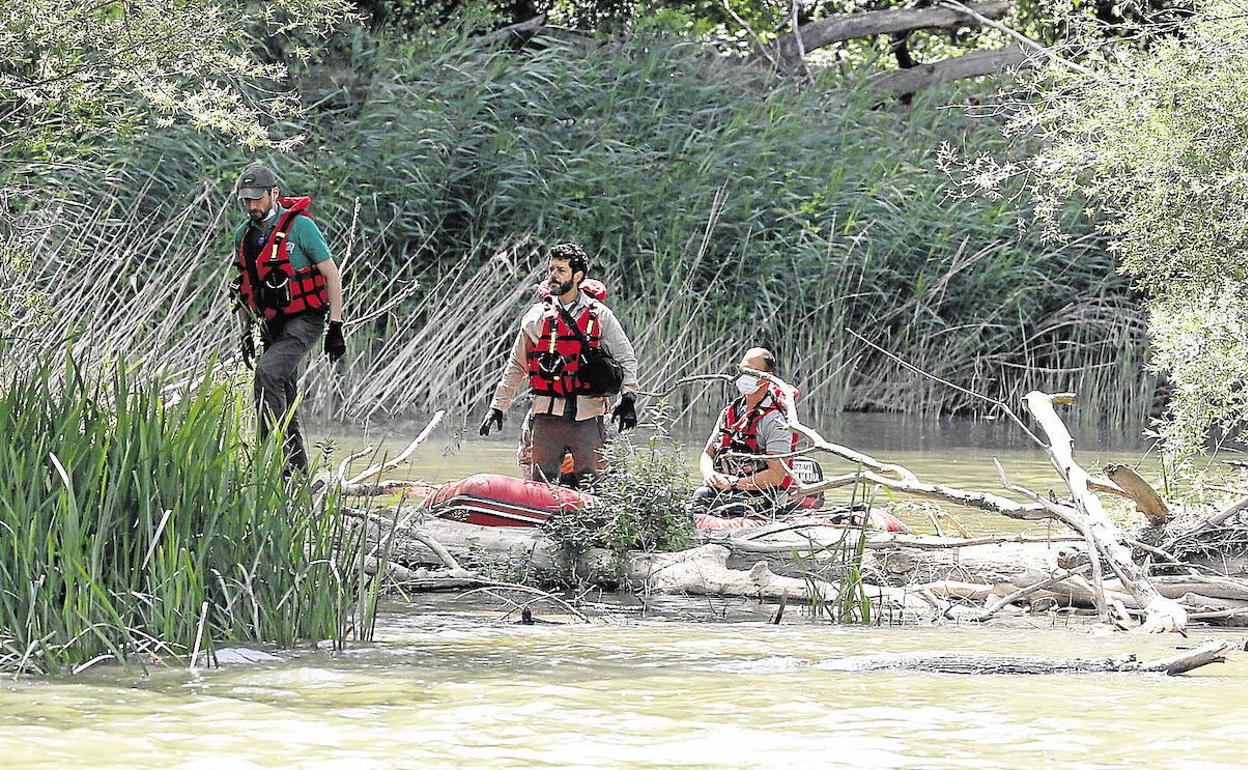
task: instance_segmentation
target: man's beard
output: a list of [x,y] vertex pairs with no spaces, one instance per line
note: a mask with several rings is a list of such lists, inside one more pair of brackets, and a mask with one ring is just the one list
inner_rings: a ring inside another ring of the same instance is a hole
[[248,208],[248,214],[253,224],[260,225],[269,219],[275,212],[275,204],[271,202],[268,208],[258,211]]
[[574,287],[574,282],[571,280],[561,283],[552,280],[547,282],[552,294],[556,296],[562,296],[572,291]]

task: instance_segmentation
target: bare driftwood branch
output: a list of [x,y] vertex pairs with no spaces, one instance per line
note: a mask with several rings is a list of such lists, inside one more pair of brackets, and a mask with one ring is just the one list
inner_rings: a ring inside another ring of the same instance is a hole
[[550,593],[519,584],[496,581],[487,586],[466,592],[456,598],[462,598],[479,593],[489,593],[496,598],[506,598],[499,595],[498,591],[503,589],[529,595],[531,597],[530,601],[522,603],[513,603],[518,608],[522,608],[536,601],[548,601],[560,607],[583,622],[590,623],[590,619],[571,604],[562,598]]
[[799,9],[798,0],[791,0],[791,35],[795,44],[796,52],[796,61],[793,69],[799,70],[805,83],[813,83],[813,78],[811,72],[805,60],[806,51],[799,25]]
[[483,41],[487,44],[502,42],[516,48],[523,47],[531,38],[545,27],[547,19],[547,14],[543,13],[528,20],[510,25],[494,31],[484,36]]
[[[891,9],[834,16],[807,23],[794,32],[789,32],[773,42],[766,53],[788,71],[796,71],[801,65],[804,53],[835,43],[861,37],[923,29],[956,27],[975,23],[973,18],[963,11],[948,8],[930,7],[919,9]],[[980,15],[992,18],[1004,16],[1011,6],[1010,2],[989,2],[970,6]]]
[[1140,568],[1133,562],[1130,549],[1119,530],[1110,520],[1099,500],[1088,488],[1089,475],[1073,458],[1073,439],[1054,409],[1055,403],[1070,403],[1074,397],[1067,394],[1052,395],[1033,390],[1024,397],[1024,404],[1049,438],[1049,455],[1054,466],[1065,480],[1072,495],[1075,507],[1083,517],[1089,537],[1097,552],[1103,557],[1131,595],[1139,601],[1145,612],[1145,621],[1141,629],[1147,631],[1182,631],[1186,623],[1186,613],[1178,603],[1161,595]]
[[548,37],[584,51],[590,51],[604,46],[616,47],[619,43],[604,41],[561,27],[547,25],[538,32],[537,37]]
[[1093,75],[1092,71],[1085,67],[1058,55],[1053,49],[1031,39],[1004,24],[986,16],[976,8],[970,7],[956,0],[945,0],[939,4],[946,8],[964,13],[982,25],[1000,31],[1020,44],[1053,62],[1084,75]]
[[1085,519],[1077,508],[1044,499],[1034,491],[1012,483],[998,460],[994,456],[993,461],[1004,488],[1008,489],[1024,496],[1045,507],[1054,517],[1082,535],[1087,544],[1089,553],[1093,555],[1091,562],[1091,568],[1094,590],[1095,605],[1099,616],[1105,621],[1109,621],[1109,605],[1104,588],[1100,560],[1095,556],[1098,551],[1095,541]]
[[346,495],[360,497],[372,497],[397,494],[410,495],[422,499],[433,493],[438,489],[439,485],[418,480],[400,479],[391,479],[382,481],[353,484],[344,484],[341,491]]
[[990,619],[1005,607],[1030,596],[1039,591],[1047,589],[1069,578],[1087,571],[1091,569],[1091,563],[1072,569],[1062,570],[1040,581],[1024,587],[1004,596],[1000,597],[985,607],[984,611],[974,619],[982,622]]
[[356,452],[347,455],[339,464],[337,470],[336,479],[344,479],[347,468],[350,466],[350,463],[365,456],[374,451],[374,447],[370,445]]
[[1173,551],[1175,547],[1185,540],[1193,538],[1203,533],[1208,532],[1221,526],[1231,519],[1248,510],[1248,497],[1243,497],[1223,510],[1207,517],[1194,526],[1170,538],[1160,547],[1167,551]]
[[756,50],[768,61],[772,68],[778,70],[780,65],[773,55],[766,47],[755,31],[746,20],[741,17],[733,7],[729,0],[721,0],[721,7],[738,26],[750,36],[754,43]]
[[984,50],[928,63],[923,63],[911,68],[895,71],[873,78],[868,85],[875,90],[897,95],[911,94],[937,83],[988,75],[996,75],[1027,64],[1029,60],[1025,50],[1017,45],[1008,45],[998,49]]
[[[445,416],[445,410],[439,410],[422,431],[398,456],[386,462],[374,465],[344,483],[348,485],[358,484],[405,463],[418,446],[426,440],[431,433]],[[341,465],[339,470],[345,470]]]

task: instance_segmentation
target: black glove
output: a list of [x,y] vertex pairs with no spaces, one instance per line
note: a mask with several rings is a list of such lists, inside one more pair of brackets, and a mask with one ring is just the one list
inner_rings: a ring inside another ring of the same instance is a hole
[[619,401],[612,413],[612,418],[616,421],[618,430],[621,431],[632,429],[636,427],[638,423],[635,406],[635,396],[631,393],[626,393],[621,396]]
[[504,416],[502,410],[495,408],[490,411],[481,424],[479,430],[480,436],[488,436],[490,432],[492,423],[496,423],[499,430],[503,428]]
[[328,324],[324,346],[325,352],[329,356],[331,363],[336,362],[345,354],[346,350],[345,342],[342,331],[343,323],[341,320],[335,321],[331,320]]
[[241,353],[244,364],[250,369],[254,369],[254,363],[256,356],[256,348],[252,329],[251,325],[247,325],[243,330],[241,337]]

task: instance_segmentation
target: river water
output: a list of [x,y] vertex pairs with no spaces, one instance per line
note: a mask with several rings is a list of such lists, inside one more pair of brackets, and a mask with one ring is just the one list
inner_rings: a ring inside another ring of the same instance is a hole
[[[1045,495],[1050,489],[1067,494],[1047,455],[1013,423],[942,419],[880,414],[842,414],[836,423],[819,428],[827,439],[911,469],[921,480],[1022,499],[1004,490],[992,460],[998,459],[1012,480]],[[456,436],[440,431],[413,456],[411,463],[387,474],[388,478],[408,478],[440,483],[483,472],[522,475],[516,461],[518,429],[514,415],[501,435],[480,439],[473,425]],[[1153,482],[1161,484],[1160,465],[1139,434],[1093,427],[1072,431],[1077,445],[1076,459],[1093,472],[1110,463],[1127,463]],[[371,464],[399,454],[424,426],[423,422],[386,424],[368,432],[321,425],[312,435],[333,438],[331,465],[346,454],[371,446],[376,452],[352,464],[352,471],[362,471]],[[1049,525],[1011,520],[998,515],[972,510],[952,511],[974,535],[1027,531],[1042,534]],[[934,526],[919,505],[902,498],[879,493],[872,503],[888,507],[917,532],[931,532]],[[673,435],[685,468],[692,479],[697,477],[698,457],[707,438],[705,433],[682,430]],[[827,455],[817,456],[828,476],[853,472],[857,467]],[[862,491],[844,487],[827,495],[831,502],[861,501]],[[1133,515],[1130,506],[1110,499],[1106,507],[1125,524]],[[631,435],[641,443],[654,433],[643,428]]]
[[[642,615],[625,597],[597,604],[587,625],[539,605],[537,625],[519,625],[503,606],[486,599],[428,595],[389,601],[380,615],[375,642],[336,652],[318,647],[276,652],[261,662],[196,671],[156,667],[145,673],[101,664],[73,678],[9,680],[0,685],[0,768],[510,768],[514,767],[709,768],[1236,768],[1248,765],[1248,652],[1184,677],[1125,674],[967,677],[899,672],[851,673],[837,669],[846,658],[883,652],[919,651],[1080,656],[1132,654],[1159,658],[1200,639],[1110,633],[1046,618],[1011,627],[841,627],[790,606],[779,626],[766,622],[774,609],[746,600],[670,600]],[[854,438],[857,447],[906,464],[925,478],[986,489],[999,487],[989,458],[997,455],[1017,479],[1042,489],[1057,482],[1042,453],[1026,448],[999,428],[939,423],[918,429],[901,421],[875,420]],[[445,438],[423,448],[409,474],[435,482],[477,471],[513,471],[515,447],[508,441],[456,443]],[[1105,441],[1094,436],[1086,440],[1084,462],[1136,461],[1143,450],[1132,440]],[[398,425],[383,441],[388,450],[404,445],[415,432]],[[1014,525],[986,517],[970,519],[981,532]],[[339,455],[363,439],[383,439],[337,433]],[[1244,634],[1228,635],[1242,649]]]
[[1239,768],[1248,760],[1248,653],[1184,677],[1127,674],[967,677],[899,672],[847,673],[833,667],[854,655],[904,651],[978,651],[1046,655],[1169,654],[1179,638],[1125,635],[1095,636],[1085,628],[847,628],[813,621],[794,609],[782,625],[626,619],[562,625],[521,625],[440,596],[413,606],[389,606],[381,617],[377,643],[337,654],[318,649],[278,653],[276,660],[204,671],[158,670],[146,676],[98,666],[75,679],[0,684],[0,765],[7,768],[514,768],[518,767],[703,768]]

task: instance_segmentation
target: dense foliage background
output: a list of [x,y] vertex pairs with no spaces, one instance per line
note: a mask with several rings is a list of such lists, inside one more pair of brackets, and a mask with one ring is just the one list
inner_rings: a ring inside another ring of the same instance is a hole
[[[97,289],[72,308],[41,309],[55,328],[86,335],[89,350],[141,351],[167,364],[190,366],[234,345],[220,291],[229,267],[222,255],[234,219],[229,193],[239,166],[255,156],[277,167],[289,191],[313,195],[318,220],[347,265],[351,303],[352,360],[337,376],[314,364],[312,376],[321,413],[359,419],[456,406],[466,423],[493,383],[543,244],[566,238],[582,241],[643,355],[643,383],[655,390],[685,373],[723,369],[747,343],[772,344],[816,414],[845,409],[976,412],[988,405],[910,372],[854,335],[861,335],[940,377],[999,397],[1037,386],[1077,390],[1110,419],[1129,422],[1149,413],[1155,384],[1143,371],[1144,319],[1091,223],[1057,212],[1074,237],[1052,244],[1030,227],[1034,207],[1019,185],[994,199],[968,198],[939,161],[946,144],[1013,156],[1029,152],[1002,139],[999,121],[957,107],[993,98],[992,86],[965,84],[926,91],[904,107],[861,86],[864,72],[826,68],[812,86],[769,78],[752,66],[721,60],[660,15],[593,51],[553,41],[519,50],[484,45],[478,34],[499,19],[470,13],[440,25],[341,31],[293,74],[305,110],[298,122],[273,121],[267,129],[276,146],[254,151],[190,124],[144,128],[96,145],[92,159],[39,168],[43,194],[54,190],[59,209],[10,200],[27,218],[9,253],[34,264],[36,283],[84,279]],[[134,309],[124,324],[96,324],[120,301]],[[678,408],[711,409],[683,395]],[[281,142],[307,137],[295,152]]]

